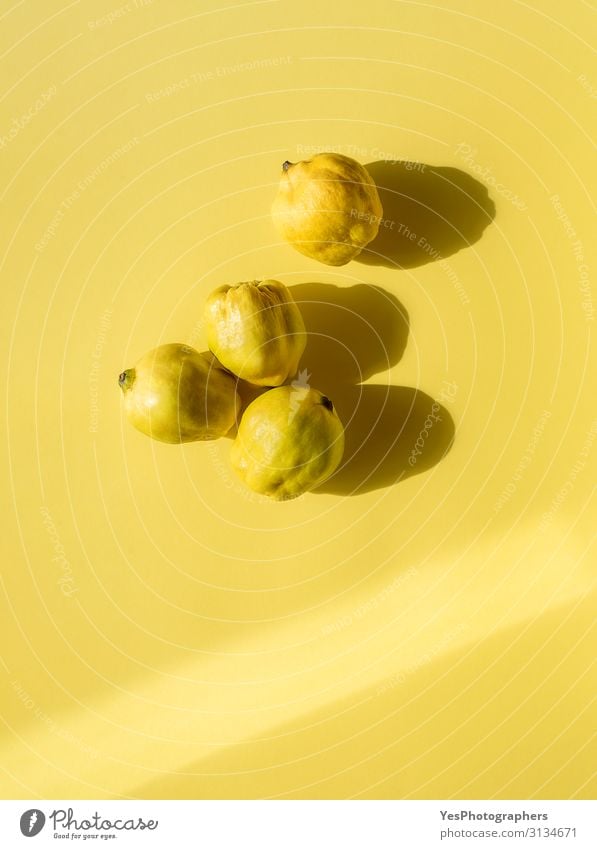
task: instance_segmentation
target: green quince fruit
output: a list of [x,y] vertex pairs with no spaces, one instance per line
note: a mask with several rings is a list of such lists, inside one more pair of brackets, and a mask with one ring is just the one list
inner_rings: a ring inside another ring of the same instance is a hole
[[174,343],[160,346],[146,353],[134,367],[123,371],[118,378],[122,390],[125,412],[130,423],[141,432],[162,442],[175,443],[214,439],[226,434],[235,423],[240,404],[235,378],[222,369],[210,353],[199,353],[186,345]]
[[344,430],[331,401],[320,392],[307,386],[296,383],[270,390],[257,398],[245,410],[231,452],[231,462],[235,471],[250,489],[277,500],[292,499],[320,484],[336,470],[342,458],[344,447]]
[[205,305],[204,318],[209,348],[226,368],[242,379],[259,386],[278,386],[296,374],[306,343],[306,333],[301,313],[287,287],[275,280],[266,280],[240,283],[232,286],[224,285],[212,292]]
[[278,193],[272,207],[272,216],[279,233],[301,253],[328,265],[337,266],[344,265],[357,256],[365,246],[376,237],[383,214],[382,205],[373,179],[362,165],[350,157],[334,153],[320,153],[307,160],[296,163],[285,161]]

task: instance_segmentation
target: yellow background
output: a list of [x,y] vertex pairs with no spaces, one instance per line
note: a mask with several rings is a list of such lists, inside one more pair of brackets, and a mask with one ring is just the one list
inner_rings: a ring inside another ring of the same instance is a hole
[[[596,69],[588,42],[594,20],[589,2],[544,0],[343,3],[132,1],[2,2],[0,8],[1,264],[2,385],[6,387],[0,650],[0,786],[3,797],[584,798],[595,794],[592,695],[595,452],[594,296],[580,275],[595,268],[593,202]],[[348,465],[334,481],[292,503],[268,503],[243,491],[226,467],[230,440],[176,447],[150,442],[123,421],[116,375],[157,343],[180,340],[205,349],[200,315],[206,294],[218,284],[268,277],[281,279],[302,299],[311,336],[303,361],[313,385],[329,393],[347,423]],[[300,160],[309,149],[338,149],[366,164],[384,160],[386,227],[382,251],[338,269],[320,265],[279,242],[268,215],[283,160]],[[435,401],[442,410],[414,467],[407,462]],[[403,223],[442,256],[409,250]]]

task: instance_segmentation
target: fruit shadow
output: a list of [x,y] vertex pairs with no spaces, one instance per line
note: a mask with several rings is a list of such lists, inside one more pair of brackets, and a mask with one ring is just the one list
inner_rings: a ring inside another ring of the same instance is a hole
[[[345,428],[345,449],[342,463],[338,470],[313,492],[346,496],[366,493],[391,486],[409,477],[426,471],[441,461],[451,448],[455,434],[455,422],[446,407],[422,391],[411,387],[387,385],[353,385],[339,382],[334,378],[311,375],[312,384],[330,397]],[[243,411],[251,400],[268,389],[246,385],[242,386]],[[232,439],[236,434],[236,426],[227,436]]]
[[389,369],[401,359],[407,343],[409,328],[409,318],[407,310],[395,296],[376,286],[363,284],[342,288],[334,285],[314,282],[296,285],[291,288],[292,295],[300,308],[308,335],[306,348],[301,361],[301,369],[309,372],[311,384],[322,391],[341,383],[361,383],[376,374]]
[[331,397],[345,429],[345,449],[343,461],[338,470],[318,488],[315,492],[345,496],[360,494],[391,486],[407,478],[425,471],[437,464],[451,448],[455,433],[454,420],[446,408],[426,393],[412,387],[385,385],[356,385],[338,384],[334,390],[324,389]]
[[377,185],[383,209],[383,215],[377,237],[361,253],[355,261],[370,265],[379,265],[394,268],[412,268],[447,257],[471,245],[480,239],[485,229],[495,217],[496,209],[485,185],[467,173],[457,168],[398,161],[377,161],[365,165]]
[[409,328],[408,312],[395,296],[378,287],[362,284],[346,288],[320,283],[307,283],[293,286],[291,291],[302,312],[308,336],[306,348],[300,364],[304,379],[331,399],[345,428],[345,451],[342,466],[316,492],[346,495],[363,493],[383,488],[432,467],[446,454],[452,443],[455,431],[454,421],[446,409],[420,390],[403,386],[361,384],[376,374],[386,371],[400,361],[407,343]]

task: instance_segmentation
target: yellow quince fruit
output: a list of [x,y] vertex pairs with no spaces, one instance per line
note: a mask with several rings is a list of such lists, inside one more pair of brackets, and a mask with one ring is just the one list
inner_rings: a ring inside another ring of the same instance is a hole
[[301,253],[328,265],[341,266],[354,259],[377,234],[383,211],[375,183],[365,168],[352,158],[337,153],[320,153],[307,160],[296,163],[284,162],[278,194],[272,206],[272,216],[278,232]]
[[226,368],[242,379],[259,386],[278,386],[295,374],[306,344],[305,326],[299,309],[286,285],[274,280],[246,282],[231,286],[225,285],[214,290],[208,298],[205,306],[204,319],[209,348]]
[[183,344],[174,343],[160,346],[146,353],[136,364],[119,375],[119,384],[122,390],[125,413],[131,424],[141,432],[162,442],[175,443],[214,439],[226,434],[234,424],[240,407],[235,378],[222,369],[210,353],[200,353]]
[[292,499],[320,484],[336,470],[342,458],[344,447],[344,430],[330,399],[308,386],[295,383],[270,390],[257,398],[245,410],[231,452],[231,464],[238,475],[250,489],[277,500]]

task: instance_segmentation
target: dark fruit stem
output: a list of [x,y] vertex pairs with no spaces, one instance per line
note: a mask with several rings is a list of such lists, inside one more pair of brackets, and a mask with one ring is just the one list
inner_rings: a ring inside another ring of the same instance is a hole
[[124,391],[128,390],[132,385],[134,381],[135,377],[135,369],[128,369],[119,374],[118,382],[121,389]]
[[283,163],[282,168],[284,172],[288,171],[289,167],[291,167],[293,163],[292,163],[288,160]]
[[322,396],[321,403],[323,406],[331,412],[333,412],[334,407],[332,401],[326,396]]

